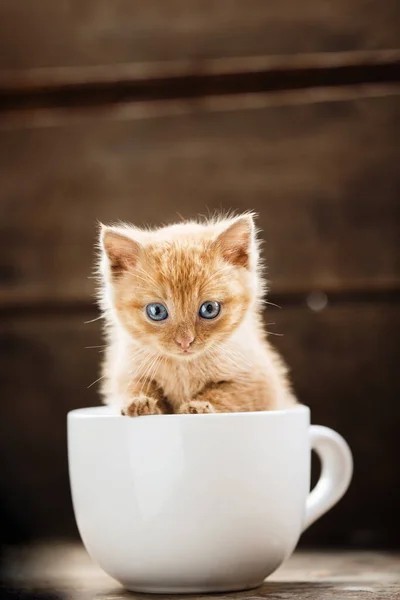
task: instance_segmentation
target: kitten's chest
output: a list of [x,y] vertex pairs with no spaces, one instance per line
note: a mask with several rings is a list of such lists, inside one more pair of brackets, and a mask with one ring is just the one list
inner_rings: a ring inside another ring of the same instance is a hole
[[157,382],[163,390],[164,394],[173,406],[178,406],[182,403],[196,396],[215,375],[212,369],[197,369],[188,362],[179,361],[165,366],[157,375]]

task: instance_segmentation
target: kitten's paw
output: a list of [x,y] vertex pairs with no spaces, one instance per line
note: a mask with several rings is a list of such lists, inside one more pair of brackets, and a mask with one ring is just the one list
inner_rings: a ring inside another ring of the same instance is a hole
[[188,402],[183,403],[179,408],[178,412],[181,414],[197,414],[214,413],[215,410],[211,403],[207,401],[201,401],[193,400]]
[[157,399],[155,399],[145,396],[141,396],[137,398],[134,398],[130,404],[128,404],[122,408],[121,413],[123,415],[132,417],[148,415],[152,415],[163,414],[159,407]]

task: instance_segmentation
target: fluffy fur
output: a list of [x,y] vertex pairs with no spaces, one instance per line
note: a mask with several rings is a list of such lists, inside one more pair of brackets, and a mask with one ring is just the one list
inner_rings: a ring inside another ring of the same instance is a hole
[[[215,220],[205,223],[185,222],[153,230],[142,230],[130,225],[102,226],[100,242],[101,252],[100,271],[101,275],[100,304],[106,324],[107,342],[102,381],[102,392],[105,402],[117,406],[124,415],[134,416],[147,414],[258,411],[289,407],[296,402],[289,384],[285,365],[270,345],[260,316],[264,284],[260,269],[259,250],[252,214]],[[151,321],[145,311],[146,304],[160,302],[168,308],[169,318],[160,322]],[[204,301],[218,301],[223,308],[217,318],[210,320],[199,318],[199,308]]]

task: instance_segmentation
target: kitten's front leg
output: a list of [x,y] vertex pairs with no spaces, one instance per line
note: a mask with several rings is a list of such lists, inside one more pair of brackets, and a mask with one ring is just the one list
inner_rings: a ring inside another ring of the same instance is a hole
[[136,397],[132,399],[126,399],[121,409],[121,414],[125,416],[135,417],[137,416],[150,415],[163,414],[158,404],[158,400],[147,396],[141,395],[143,396]]
[[215,412],[213,405],[209,401],[197,400],[190,400],[192,401],[185,402],[181,404],[178,410],[178,414],[200,414],[211,413]]
[[182,404],[177,412],[185,414],[200,414],[220,412],[232,412],[236,409],[232,406],[234,398],[233,397],[235,392],[237,395],[237,386],[230,382],[225,382],[210,383],[193,399]]
[[240,412],[244,410],[251,410],[246,401],[249,397],[249,391],[244,389],[237,383],[225,381],[208,384],[205,389],[197,395],[194,399],[184,403],[179,408],[178,413],[195,414],[222,412]]
[[128,394],[123,396],[121,402],[121,414],[132,417],[148,415],[167,414],[170,412],[167,401],[164,397],[161,389],[153,382],[148,382],[144,385],[140,382],[132,382],[129,388]]

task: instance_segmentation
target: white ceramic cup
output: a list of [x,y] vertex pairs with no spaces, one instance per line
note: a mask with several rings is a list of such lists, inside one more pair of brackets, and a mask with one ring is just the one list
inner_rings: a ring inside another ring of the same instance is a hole
[[[69,468],[75,514],[81,536],[90,555],[110,575],[128,589],[141,592],[176,593],[231,591],[256,587],[292,553],[303,530],[334,505],[345,493],[352,476],[352,457],[348,446],[342,437],[329,428],[309,425],[309,409],[301,405],[292,409],[266,412],[189,415],[168,415],[131,418],[116,415],[108,406],[71,411],[68,416]],[[322,462],[321,476],[314,490],[309,494],[311,449],[316,451]]]

